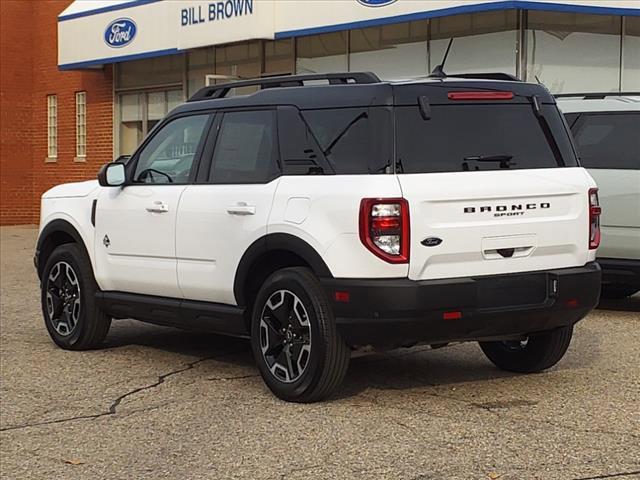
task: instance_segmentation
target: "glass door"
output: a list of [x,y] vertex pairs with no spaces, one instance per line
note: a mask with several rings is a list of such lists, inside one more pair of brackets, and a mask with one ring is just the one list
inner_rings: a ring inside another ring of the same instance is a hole
[[165,117],[168,112],[183,102],[183,92],[179,89],[147,92],[123,93],[119,95],[119,140],[118,151],[119,155],[131,155],[153,127]]

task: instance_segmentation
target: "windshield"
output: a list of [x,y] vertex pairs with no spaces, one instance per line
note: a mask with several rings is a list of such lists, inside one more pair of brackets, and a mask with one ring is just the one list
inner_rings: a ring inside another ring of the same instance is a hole
[[[545,134],[545,122],[536,116],[531,104],[504,104],[490,105],[484,104],[436,105],[432,106],[429,120],[424,120],[417,106],[396,106],[396,141],[398,173],[419,173],[549,168],[564,166],[578,166],[567,132],[557,109],[554,105],[543,105],[542,109],[553,138]],[[558,154],[554,153],[554,138],[558,148]]]

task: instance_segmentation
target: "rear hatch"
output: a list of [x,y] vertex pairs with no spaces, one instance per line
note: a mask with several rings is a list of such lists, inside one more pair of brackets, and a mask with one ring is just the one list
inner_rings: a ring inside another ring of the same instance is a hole
[[589,258],[589,187],[595,186],[586,171],[579,167],[567,130],[553,98],[541,87],[513,82],[445,82],[434,84],[409,84],[396,86],[395,130],[396,134],[396,170],[404,198],[409,202],[411,236],[409,277],[416,280],[491,275],[585,265]]

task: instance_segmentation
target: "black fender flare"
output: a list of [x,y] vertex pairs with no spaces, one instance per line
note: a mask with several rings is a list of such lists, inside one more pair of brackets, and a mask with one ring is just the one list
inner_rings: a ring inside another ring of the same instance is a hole
[[235,276],[233,290],[238,305],[244,305],[246,300],[245,298],[244,289],[250,270],[256,260],[270,251],[286,251],[295,254],[306,262],[317,276],[327,278],[334,278],[330,270],[316,249],[300,238],[290,234],[284,233],[271,233],[260,238],[250,245],[243,255],[238,265]]
[[82,237],[76,228],[69,222],[63,219],[55,219],[46,225],[40,233],[37,240],[34,261],[35,266],[40,277],[45,264],[46,260],[42,253],[51,237],[58,232],[62,232],[68,235],[75,240],[73,241],[82,247],[89,258],[85,243]]

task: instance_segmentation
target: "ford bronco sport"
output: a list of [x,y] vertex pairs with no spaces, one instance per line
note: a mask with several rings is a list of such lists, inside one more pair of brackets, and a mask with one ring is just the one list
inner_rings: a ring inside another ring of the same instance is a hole
[[[501,74],[475,75],[384,83],[371,73],[349,73],[270,78],[206,87],[169,114],[143,142],[128,162],[105,164],[94,181],[57,186],[43,195],[35,264],[41,281],[43,318],[53,341],[62,348],[76,350],[95,348],[104,340],[112,319],[129,318],[165,325],[249,337],[261,376],[275,395],[288,401],[309,402],[326,398],[341,384],[353,349],[478,341],[486,356],[501,369],[535,373],[557,364],[569,346],[574,325],[599,302],[600,270],[594,259],[600,236],[597,189],[587,171],[579,167],[566,124],[547,89]],[[229,96],[238,87],[257,89],[248,95]]]

